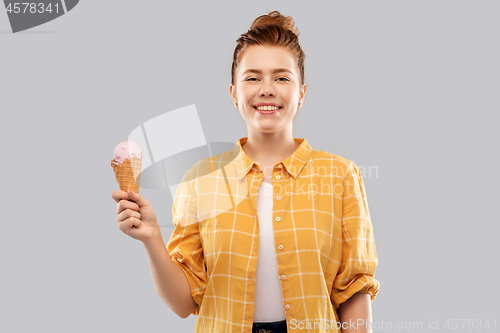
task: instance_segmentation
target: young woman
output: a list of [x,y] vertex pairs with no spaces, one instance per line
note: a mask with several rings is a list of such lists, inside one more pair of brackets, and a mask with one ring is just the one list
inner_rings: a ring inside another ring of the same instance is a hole
[[184,318],[192,314],[199,315],[195,332],[371,332],[371,303],[378,293],[379,283],[373,276],[378,262],[364,186],[359,168],[352,161],[330,153],[312,149],[306,139],[292,137],[293,119],[304,102],[307,86],[304,82],[304,53],[298,41],[298,31],[292,19],[275,11],[255,19],[250,29],[237,40],[231,72],[230,96],[247,125],[248,136],[239,139],[234,149],[198,162],[186,172],[175,196],[172,213],[175,228],[166,247],[157,223],[155,214],[148,201],[140,195],[132,192],[114,191],[112,196],[118,203],[116,212],[119,228],[128,235],[143,242],[146,249],[153,279],[158,294],[175,313]]

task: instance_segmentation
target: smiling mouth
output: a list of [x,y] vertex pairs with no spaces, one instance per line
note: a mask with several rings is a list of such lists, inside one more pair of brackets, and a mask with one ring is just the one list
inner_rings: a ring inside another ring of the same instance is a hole
[[258,109],[257,107],[253,106],[254,110],[261,112],[270,112],[279,111],[283,108],[281,107],[265,107]]

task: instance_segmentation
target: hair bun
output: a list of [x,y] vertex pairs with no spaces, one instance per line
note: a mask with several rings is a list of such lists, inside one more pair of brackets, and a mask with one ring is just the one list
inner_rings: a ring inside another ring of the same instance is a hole
[[301,86],[305,84],[304,68],[305,54],[299,42],[299,32],[291,16],[284,16],[278,11],[272,11],[266,15],[262,15],[258,17],[253,21],[249,30],[241,35],[236,41],[237,45],[233,54],[233,60],[231,68],[231,84],[236,87],[236,82],[237,70],[240,63],[241,59],[247,48],[255,45],[284,47],[290,52],[294,59],[297,67]]
[[294,22],[291,16],[284,17],[279,11],[272,11],[266,15],[262,15],[256,18],[253,22],[250,29],[252,29],[269,24],[273,24],[277,25],[283,29],[292,31],[297,37],[300,33]]

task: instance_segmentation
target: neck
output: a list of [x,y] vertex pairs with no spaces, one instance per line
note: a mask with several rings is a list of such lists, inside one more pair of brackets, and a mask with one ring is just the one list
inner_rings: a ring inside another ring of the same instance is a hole
[[267,133],[255,131],[248,131],[248,138],[246,142],[243,146],[243,150],[252,160],[258,164],[262,163],[266,164],[271,163],[278,163],[294,153],[294,151],[298,148],[299,144],[295,142],[291,131],[285,132],[281,132]]

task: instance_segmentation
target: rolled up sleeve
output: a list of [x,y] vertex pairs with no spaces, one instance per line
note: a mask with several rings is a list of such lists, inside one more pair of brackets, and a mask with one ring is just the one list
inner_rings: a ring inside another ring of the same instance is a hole
[[172,207],[172,216],[174,227],[172,234],[167,244],[167,249],[172,259],[183,271],[189,283],[192,297],[198,306],[191,314],[198,315],[205,292],[207,283],[207,272],[204,259],[204,255],[198,227],[197,202],[197,198],[194,184],[195,180],[188,181],[187,172],[178,186]]
[[365,193],[365,189],[359,168],[352,162],[344,178],[342,198],[342,257],[341,266],[334,280],[332,290],[331,297],[332,303],[336,309],[344,302],[357,292],[370,294],[371,302],[375,299],[378,293],[380,285],[379,281],[374,278],[376,268],[378,262],[372,225]]

